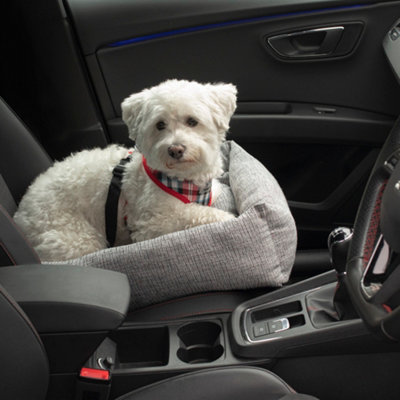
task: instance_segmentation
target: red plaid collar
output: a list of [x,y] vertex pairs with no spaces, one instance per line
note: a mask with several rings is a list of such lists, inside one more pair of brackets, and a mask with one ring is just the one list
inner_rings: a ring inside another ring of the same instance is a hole
[[212,183],[210,180],[205,187],[201,188],[193,183],[192,181],[186,180],[180,180],[176,178],[171,178],[164,173],[150,168],[147,164],[145,157],[143,155],[142,160],[143,166],[147,174],[152,181],[163,190],[187,204],[194,202],[203,205],[211,206],[212,196],[211,189]]

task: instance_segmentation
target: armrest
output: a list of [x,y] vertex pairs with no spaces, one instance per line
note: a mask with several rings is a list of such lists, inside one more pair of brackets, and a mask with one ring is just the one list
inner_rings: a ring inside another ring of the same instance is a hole
[[109,331],[119,326],[125,318],[130,303],[130,286],[126,276],[117,272],[94,268],[63,265],[34,265],[26,265],[0,268],[0,282],[19,304],[35,326],[39,333]]

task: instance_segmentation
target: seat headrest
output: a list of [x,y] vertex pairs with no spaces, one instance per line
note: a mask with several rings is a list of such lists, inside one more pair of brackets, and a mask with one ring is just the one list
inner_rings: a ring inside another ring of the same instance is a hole
[[18,204],[30,183],[41,173],[51,166],[52,162],[47,153],[37,141],[29,130],[0,96],[0,172],[16,203]]

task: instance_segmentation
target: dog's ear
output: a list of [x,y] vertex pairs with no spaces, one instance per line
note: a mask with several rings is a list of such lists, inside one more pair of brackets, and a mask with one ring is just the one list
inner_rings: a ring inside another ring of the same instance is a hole
[[122,119],[127,126],[129,131],[129,138],[135,141],[136,140],[140,124],[143,118],[143,110],[145,102],[146,94],[146,90],[141,92],[133,94],[125,99],[121,104],[122,114]]
[[229,128],[229,122],[236,108],[237,92],[237,88],[232,84],[217,83],[219,84],[208,85],[214,105],[213,110],[213,118],[215,123],[221,134],[225,135],[226,132]]

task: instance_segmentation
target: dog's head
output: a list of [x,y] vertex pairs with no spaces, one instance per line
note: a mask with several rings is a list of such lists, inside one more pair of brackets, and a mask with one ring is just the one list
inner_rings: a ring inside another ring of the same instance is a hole
[[139,150],[145,157],[150,167],[179,178],[201,181],[208,180],[221,173],[220,146],[224,139],[229,126],[229,121],[236,108],[236,87],[231,84],[201,84],[193,81],[177,80],[169,80],[159,85],[130,96],[122,102],[122,117],[129,130],[129,137],[135,141]]

